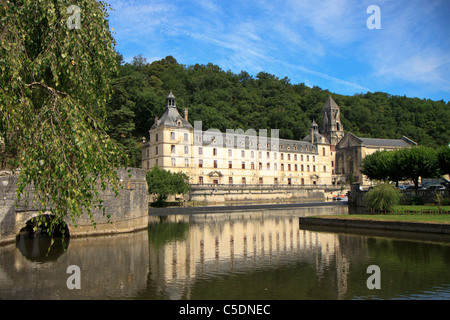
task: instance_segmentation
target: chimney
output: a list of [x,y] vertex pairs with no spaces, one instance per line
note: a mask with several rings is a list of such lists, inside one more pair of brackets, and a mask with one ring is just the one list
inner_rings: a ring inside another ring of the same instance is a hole
[[184,118],[187,122],[188,120],[188,110],[186,107],[184,110]]

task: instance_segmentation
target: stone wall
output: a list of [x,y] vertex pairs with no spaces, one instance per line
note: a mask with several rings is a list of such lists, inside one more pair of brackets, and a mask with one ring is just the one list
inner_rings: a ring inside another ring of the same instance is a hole
[[[105,216],[101,210],[93,210],[93,217],[96,224],[96,228],[93,227],[89,217],[84,214],[73,222],[69,213],[65,220],[69,229],[70,237],[74,237],[127,232],[147,228],[148,224],[148,212],[147,185],[145,179],[145,170],[134,168],[129,168],[131,177],[128,177],[128,172],[124,169],[120,169],[118,173],[123,189],[120,190],[119,197],[116,197],[112,190],[108,189],[104,191],[99,190],[99,195],[103,202],[105,209]],[[32,201],[34,195],[32,186],[27,187],[26,191],[30,194],[16,204],[16,196],[17,176],[12,175],[0,177],[0,243],[15,241],[16,236],[25,225],[27,221],[36,216],[39,208]],[[111,216],[109,224],[106,214]]]
[[296,200],[318,200],[327,198],[327,193],[338,190],[340,189],[334,188],[337,190],[329,190],[323,186],[297,186],[275,185],[238,185],[234,186],[224,185],[205,184],[203,185],[192,185],[187,200],[205,202],[223,202],[246,201],[255,201],[259,202],[263,201]]

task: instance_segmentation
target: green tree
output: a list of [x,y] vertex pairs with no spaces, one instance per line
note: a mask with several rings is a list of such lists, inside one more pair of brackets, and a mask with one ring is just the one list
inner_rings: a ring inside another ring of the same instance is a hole
[[374,153],[366,156],[362,159],[361,164],[361,173],[362,173],[372,180],[376,180],[385,181],[389,179],[390,172],[389,171],[391,159],[391,154],[387,151],[378,151]]
[[446,174],[450,174],[450,145],[446,145],[448,146],[443,146],[438,149],[437,154],[439,168],[441,172],[441,174],[445,175]]
[[435,150],[428,147],[422,146],[416,146],[418,147],[406,148],[397,150],[396,152],[400,153],[401,157],[400,158],[402,162],[402,173],[406,179],[411,179],[414,183],[417,189],[418,187],[420,177],[430,178],[439,176],[439,168],[437,158],[437,154]]
[[76,7],[67,1],[34,1],[30,0],[16,1],[0,0],[0,128],[2,137],[14,134],[14,139],[5,139],[6,148],[17,148],[17,154],[12,154],[14,163],[20,170],[17,193],[19,198],[27,185],[33,184],[41,213],[50,209],[53,217],[49,230],[50,235],[68,214],[74,222],[81,214],[88,214],[95,227],[91,209],[101,207],[101,201],[98,197],[98,189],[109,186],[118,194],[119,187],[116,168],[122,163],[124,155],[107,134],[104,124],[106,113],[106,104],[110,94],[110,75],[116,68],[115,42],[110,32],[107,17],[107,8],[104,3],[91,0],[79,0]]
[[148,190],[149,194],[157,194],[158,196],[157,202],[162,202],[166,200],[169,195],[180,194],[190,191],[189,179],[187,175],[183,173],[173,173],[155,166],[151,170],[146,172],[146,179],[148,186]]

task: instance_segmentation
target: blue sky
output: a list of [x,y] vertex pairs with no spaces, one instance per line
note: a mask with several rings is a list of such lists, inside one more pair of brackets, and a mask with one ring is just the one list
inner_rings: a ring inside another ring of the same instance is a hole
[[[150,62],[172,55],[180,63],[187,65],[212,63],[238,74],[242,69],[254,76],[261,71],[276,75],[280,78],[288,77],[292,84],[303,83],[311,87],[315,85],[339,94],[350,95],[360,93],[380,91],[395,95],[450,101],[450,1],[446,0],[389,0],[352,1],[340,0],[184,0],[108,0],[114,10],[110,12],[110,25],[117,43],[116,49],[124,56],[125,61],[130,62],[134,56],[141,54]],[[368,29],[366,22],[374,12],[367,13],[367,9],[371,4],[380,8],[380,29]]]

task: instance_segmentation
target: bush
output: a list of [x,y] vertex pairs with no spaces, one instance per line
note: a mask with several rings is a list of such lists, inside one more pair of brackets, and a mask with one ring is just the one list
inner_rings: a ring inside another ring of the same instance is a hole
[[395,205],[399,204],[402,197],[401,193],[398,189],[391,185],[384,183],[375,187],[366,193],[363,198],[369,208],[374,211],[385,212],[391,211]]
[[410,200],[409,199],[411,205],[424,205],[424,202],[422,198],[418,197],[411,197]]

